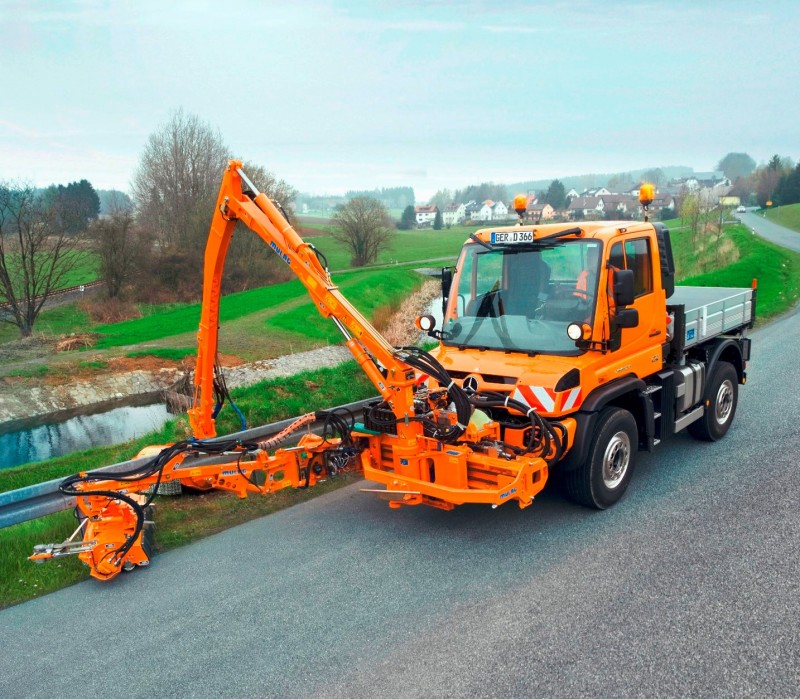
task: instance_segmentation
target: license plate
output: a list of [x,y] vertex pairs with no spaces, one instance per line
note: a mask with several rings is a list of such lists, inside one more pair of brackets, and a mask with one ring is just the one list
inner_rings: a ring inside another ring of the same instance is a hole
[[491,234],[491,244],[508,244],[529,243],[534,241],[533,231],[509,231],[497,232],[493,231]]

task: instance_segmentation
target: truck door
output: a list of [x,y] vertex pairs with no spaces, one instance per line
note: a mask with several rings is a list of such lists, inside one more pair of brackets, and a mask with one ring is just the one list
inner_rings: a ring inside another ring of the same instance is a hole
[[626,348],[631,354],[639,351],[650,352],[654,346],[660,346],[665,340],[666,323],[665,310],[666,301],[663,290],[655,287],[651,237],[641,236],[616,242],[612,245],[609,257],[610,264],[619,269],[626,269],[634,271],[634,282],[635,300],[631,307],[637,309],[639,316],[639,323],[636,327],[619,329],[612,338],[612,349]]

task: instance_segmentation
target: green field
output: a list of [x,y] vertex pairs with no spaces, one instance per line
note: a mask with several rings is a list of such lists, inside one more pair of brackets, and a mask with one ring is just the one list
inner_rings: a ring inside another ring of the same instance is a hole
[[[310,302],[303,286],[297,279],[289,282],[228,295],[222,298],[220,306],[221,336],[220,351],[238,354],[246,359],[269,358],[290,351],[297,351],[341,340],[334,325],[320,316]],[[165,342],[173,348],[195,348],[201,305],[197,304],[169,304],[165,306],[142,306],[143,317],[112,324],[94,324],[74,303],[42,311],[35,331],[54,336],[78,332],[91,332],[99,335],[94,348],[102,350],[137,345],[142,343]],[[334,281],[353,304],[370,319],[377,308],[396,304],[421,284],[421,277],[408,268],[359,270],[335,275]],[[0,343],[18,339],[19,333],[13,325],[0,325]]]
[[800,232],[800,203],[767,210],[766,217],[776,223],[796,231]]
[[94,252],[90,251],[86,251],[81,253],[77,264],[66,276],[59,288],[67,288],[97,281],[100,277],[100,257]]
[[[88,321],[86,315],[76,311],[73,303],[67,306],[50,309],[41,313],[34,327],[36,332],[41,332],[51,335],[57,335],[73,332],[75,328],[84,327]],[[58,286],[59,290],[93,282],[99,280],[99,268],[100,264],[98,255],[90,250],[80,253],[75,267],[69,271]],[[0,323],[0,343],[19,339],[20,335],[19,330],[15,326],[8,323]]]
[[[184,334],[192,335],[181,339],[183,347],[193,346],[200,316],[200,303],[190,304],[169,304],[158,306],[140,306],[143,317],[119,323],[103,325],[93,324],[85,314],[77,310],[74,304],[42,311],[35,325],[35,331],[51,336],[87,331],[101,334],[95,347],[103,349],[155,341]],[[440,258],[454,262],[463,242],[475,228],[455,227],[449,230],[398,231],[390,247],[379,256],[377,265],[405,264]],[[284,304],[302,304],[308,298],[300,282],[294,281],[228,295],[221,300],[220,319],[224,324],[255,314],[266,314]],[[331,270],[341,270],[334,274],[334,282],[347,292],[358,276],[367,274],[371,284],[378,279],[371,269],[352,270],[349,255],[340,244],[326,234],[308,239],[326,255]],[[387,284],[378,286],[407,288],[408,270],[382,272],[389,275]],[[19,331],[12,325],[0,324],[0,343],[18,339]],[[77,284],[88,280],[97,258],[87,257]],[[385,290],[377,300],[390,302],[397,296]],[[271,328],[275,330],[292,325],[285,317]],[[362,299],[354,295],[349,297],[361,311]],[[253,317],[254,322],[261,328],[265,317]],[[366,306],[374,306],[373,297],[363,299]],[[272,343],[261,343],[257,349],[268,349]],[[319,325],[315,313],[309,315],[314,325]],[[361,283],[361,288],[367,288],[369,284]],[[308,305],[304,303],[304,312],[308,312]],[[265,246],[264,254],[271,254]],[[327,331],[324,337],[332,337]]]
[[[78,251],[75,256],[75,264],[65,275],[61,282],[57,285],[56,290],[68,288],[97,281],[100,276],[100,258],[94,251]],[[15,264],[18,268],[21,263],[19,256],[8,252],[5,256],[6,262],[9,266],[10,274],[13,279],[16,275]]]
[[[375,264],[380,265],[413,262],[420,262],[442,258],[448,258],[454,261],[463,243],[476,228],[459,226],[437,231],[431,229],[404,231],[396,231],[389,247],[381,252]],[[327,235],[313,237],[310,241],[326,255],[331,270],[350,269],[350,255],[337,241]]]

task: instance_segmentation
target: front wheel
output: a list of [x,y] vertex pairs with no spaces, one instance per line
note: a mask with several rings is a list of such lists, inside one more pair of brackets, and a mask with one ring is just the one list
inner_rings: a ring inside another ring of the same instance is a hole
[[705,411],[702,417],[686,427],[690,434],[697,439],[712,442],[721,439],[728,431],[733,421],[738,401],[738,375],[734,366],[730,362],[720,361],[716,364],[705,390],[703,399],[705,407]]
[[626,491],[632,475],[635,457],[638,447],[638,432],[635,420],[629,411],[620,408],[608,407],[601,412],[591,443],[587,460],[579,467],[565,475],[564,484],[567,496],[577,503],[598,509],[604,509],[616,503]]

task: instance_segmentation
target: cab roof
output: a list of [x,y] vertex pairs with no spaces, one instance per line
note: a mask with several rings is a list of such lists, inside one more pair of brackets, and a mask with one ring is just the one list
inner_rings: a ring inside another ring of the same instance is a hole
[[[652,224],[639,221],[583,221],[579,222],[566,222],[538,225],[519,225],[501,226],[479,229],[464,244],[475,243],[475,238],[486,244],[491,243],[493,232],[515,232],[532,231],[535,241],[550,237],[554,238],[573,239],[591,238],[605,240],[609,240],[625,233],[632,232],[650,232],[654,229]],[[558,236],[563,230],[564,236]]]

